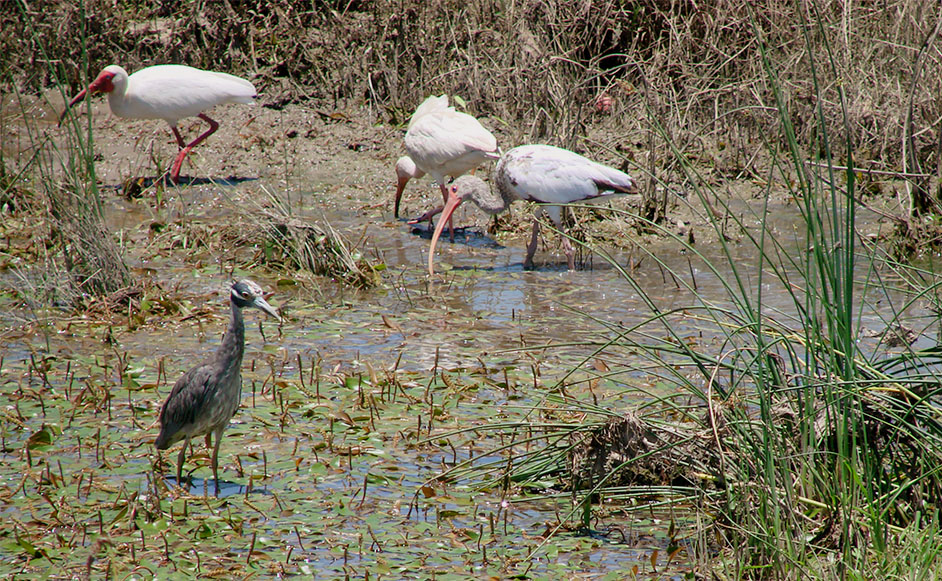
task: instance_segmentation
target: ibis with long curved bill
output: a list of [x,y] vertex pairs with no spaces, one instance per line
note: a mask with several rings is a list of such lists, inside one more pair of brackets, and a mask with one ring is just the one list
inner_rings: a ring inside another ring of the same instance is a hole
[[[227,73],[208,71],[182,65],[160,65],[144,68],[130,75],[119,65],[110,65],[102,70],[94,80],[68,103],[59,120],[61,124],[69,110],[87,96],[97,93],[107,93],[110,108],[113,114],[125,118],[148,119],[163,119],[169,124],[180,149],[171,167],[170,180],[177,184],[183,162],[190,151],[218,129],[219,124],[203,112],[215,106],[227,103],[252,104],[258,93],[252,83],[244,79]],[[194,116],[198,117],[209,124],[209,129],[187,144],[176,126],[181,119]]]
[[[536,211],[545,211],[557,226],[561,227],[562,205],[583,201],[615,193],[634,193],[638,190],[636,180],[624,172],[592,161],[571,151],[547,145],[523,145],[507,151],[501,158],[494,171],[495,192],[480,178],[473,176],[461,176],[451,184],[446,203],[431,240],[428,261],[428,274],[433,274],[434,252],[445,223],[460,204],[467,198],[488,214],[497,214],[506,210],[514,200],[523,200],[546,204]],[[535,216],[524,267],[530,268],[537,244],[540,225]],[[570,270],[574,268],[574,253],[568,239],[564,238],[563,242]]]

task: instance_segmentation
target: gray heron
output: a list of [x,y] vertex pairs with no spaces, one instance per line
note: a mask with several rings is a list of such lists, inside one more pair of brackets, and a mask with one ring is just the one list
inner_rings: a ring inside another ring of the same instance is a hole
[[242,383],[241,366],[244,350],[244,324],[242,310],[246,308],[258,308],[281,322],[280,317],[273,307],[265,300],[262,289],[249,279],[231,284],[230,299],[231,312],[230,321],[220,346],[213,357],[185,373],[175,384],[170,394],[160,409],[159,420],[161,428],[155,443],[157,450],[165,450],[183,439],[184,443],[177,460],[177,485],[181,484],[184,458],[191,438],[205,435],[208,449],[213,434],[215,438],[212,456],[212,468],[217,492],[219,488],[218,473],[218,454],[223,433],[240,404]]

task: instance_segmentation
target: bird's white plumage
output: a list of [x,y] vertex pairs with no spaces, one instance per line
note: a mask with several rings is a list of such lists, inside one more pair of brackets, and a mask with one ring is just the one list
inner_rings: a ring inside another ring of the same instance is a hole
[[450,107],[433,109],[414,120],[404,139],[406,152],[417,167],[434,178],[442,186],[446,176],[457,177],[475,168],[489,158],[495,158],[499,156],[496,138],[473,117],[465,113],[459,112]]
[[440,96],[430,96],[423,101],[417,108],[410,119],[407,129],[411,129],[416,122],[423,116],[429,113],[440,110],[449,108],[449,103],[447,95],[444,94]]
[[488,159],[499,157],[499,150],[495,137],[472,116],[458,111],[448,105],[448,95],[427,97],[418,107],[410,120],[404,142],[407,154],[396,162],[397,186],[395,197],[395,217],[399,216],[399,203],[406,184],[410,179],[429,174],[438,184],[444,199],[448,199],[445,186],[446,176],[457,177],[474,169]]
[[[495,214],[505,211],[514,200],[534,201],[543,204],[538,211],[546,212],[555,223],[561,226],[562,205],[599,197],[611,193],[631,193],[637,190],[636,182],[624,172],[592,161],[571,151],[547,145],[525,145],[510,150],[502,156],[495,169],[496,194],[480,177],[462,176],[453,183],[440,220],[432,236],[428,261],[429,274],[433,274],[434,251],[444,223],[466,198],[488,213]],[[539,222],[535,219],[524,265],[531,266],[538,240]],[[563,242],[570,270],[574,268],[573,248],[566,237]]]
[[571,151],[547,145],[525,145],[510,150],[499,161],[496,171],[497,179],[518,199],[551,204],[565,204],[595,198],[611,192],[629,191],[635,187],[635,182],[629,175],[616,169],[597,163]]
[[104,70],[115,73],[112,82],[114,90],[109,93],[109,106],[114,114],[126,118],[163,119],[174,126],[180,119],[197,115],[217,105],[228,103],[253,103],[257,93],[252,83],[239,77],[220,72],[206,71],[182,65],[160,65],[144,68],[130,75],[120,66],[112,65]]

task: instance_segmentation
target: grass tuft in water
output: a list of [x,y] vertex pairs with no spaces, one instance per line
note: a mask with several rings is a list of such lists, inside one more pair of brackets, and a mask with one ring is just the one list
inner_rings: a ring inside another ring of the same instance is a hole
[[[91,298],[122,295],[132,283],[120,249],[104,224],[103,207],[95,176],[93,141],[89,114],[84,128],[75,116],[69,116],[58,129],[47,125],[45,129],[25,116],[33,155],[21,165],[20,174],[29,179],[34,189],[44,194],[47,205],[49,237],[53,242],[53,252],[47,256],[46,271],[42,278],[49,294],[80,308]],[[86,35],[83,27],[79,40],[82,57],[87,71]],[[36,31],[30,27],[29,31],[44,56],[46,51]],[[54,80],[63,77],[50,63],[46,72]],[[16,5],[25,19],[28,11],[26,3],[20,2]],[[20,100],[20,110],[29,111],[28,107]],[[49,102],[42,104],[52,110]]]
[[356,288],[370,288],[379,284],[381,280],[379,273],[384,267],[380,262],[371,263],[359,248],[335,230],[326,219],[316,223],[294,216],[287,204],[280,197],[269,194],[269,207],[260,208],[254,218],[266,237],[266,260],[275,263],[282,263],[293,269],[302,269],[317,275],[332,277]]

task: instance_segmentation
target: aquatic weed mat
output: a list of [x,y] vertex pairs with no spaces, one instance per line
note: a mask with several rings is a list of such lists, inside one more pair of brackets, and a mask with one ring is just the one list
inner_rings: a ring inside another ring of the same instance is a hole
[[[384,575],[421,579],[429,574],[502,576],[525,570],[559,578],[574,573],[623,570],[618,560],[627,546],[618,539],[580,535],[561,537],[551,552],[529,559],[544,530],[557,520],[551,506],[504,504],[500,494],[430,479],[447,465],[491,446],[476,438],[460,448],[434,437],[440,431],[485,424],[515,411],[513,385],[531,380],[526,372],[468,369],[428,374],[375,369],[364,361],[355,369],[309,356],[287,354],[269,326],[266,340],[251,340],[245,358],[243,403],[222,441],[220,496],[211,496],[209,457],[201,443],[193,447],[184,466],[193,486],[185,491],[173,486],[173,453],[160,460],[152,446],[157,412],[173,381],[193,359],[180,351],[166,359],[153,352],[132,356],[108,342],[108,325],[72,325],[76,343],[53,339],[50,351],[9,350],[2,364],[3,411],[0,420],[0,504],[7,525],[0,534],[0,573],[8,576],[155,575],[169,571],[190,575]],[[650,559],[649,545],[636,537],[634,566]],[[87,344],[97,342],[101,349],[90,351]]]

